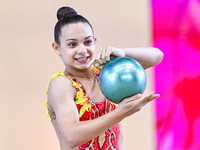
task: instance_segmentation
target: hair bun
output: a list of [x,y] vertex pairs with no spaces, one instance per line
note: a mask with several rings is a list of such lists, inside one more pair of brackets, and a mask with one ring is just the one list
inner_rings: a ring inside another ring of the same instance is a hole
[[73,8],[69,7],[61,7],[57,12],[57,19],[59,20],[63,19],[63,18],[68,16],[77,15],[77,13]]

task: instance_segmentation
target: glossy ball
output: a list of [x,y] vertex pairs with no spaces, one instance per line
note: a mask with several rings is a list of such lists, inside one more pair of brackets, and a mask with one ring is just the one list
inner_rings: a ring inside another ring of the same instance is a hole
[[139,93],[143,94],[144,91],[146,87],[146,83],[147,79],[146,78],[146,74],[143,68],[140,63],[139,63],[135,60],[131,58],[125,57],[120,57],[112,60],[107,63],[102,69],[99,78],[99,84],[102,92],[105,96],[110,101],[118,104],[119,103],[125,98],[132,96]]

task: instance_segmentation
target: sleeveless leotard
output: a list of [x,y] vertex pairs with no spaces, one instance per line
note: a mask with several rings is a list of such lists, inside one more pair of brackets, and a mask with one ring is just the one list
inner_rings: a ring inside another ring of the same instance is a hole
[[[78,109],[79,113],[79,120],[81,121],[92,120],[112,111],[113,110],[117,107],[117,104],[115,104],[106,99],[100,102],[94,102],[90,101],[90,97],[86,95],[86,92],[81,84],[75,79],[69,76],[66,76],[63,72],[59,72],[54,74],[51,78],[52,79],[58,76],[63,76],[68,78],[72,82],[72,86],[75,87],[77,92],[74,100]],[[118,150],[122,149],[122,144],[120,143],[122,134],[121,128],[119,123],[114,126],[95,138],[83,144],[78,147],[78,150]],[[55,116],[51,115],[51,112],[48,111],[47,117],[50,117],[52,122],[56,119]],[[98,77],[100,72],[98,68],[93,67],[93,71],[96,75]],[[46,93],[46,95],[48,91],[48,87]],[[45,106],[48,103],[46,102]]]

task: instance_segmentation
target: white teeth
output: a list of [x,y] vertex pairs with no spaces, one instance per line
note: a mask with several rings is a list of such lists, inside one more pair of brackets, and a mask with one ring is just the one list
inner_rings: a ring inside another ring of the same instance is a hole
[[88,58],[87,57],[78,59],[76,59],[80,61],[85,60]]

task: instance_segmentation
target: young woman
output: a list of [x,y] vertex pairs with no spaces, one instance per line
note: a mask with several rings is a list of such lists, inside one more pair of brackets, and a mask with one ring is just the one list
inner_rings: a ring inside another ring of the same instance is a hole
[[47,104],[48,112],[60,143],[61,150],[69,150],[73,149],[84,150],[82,149],[91,150],[110,149],[123,150],[123,145],[122,141],[123,139],[120,125],[120,121],[140,110],[147,103],[159,97],[159,95],[152,92],[144,96],[138,94],[125,99],[118,105],[111,102],[105,98],[100,89],[98,79],[99,74],[103,65],[110,61],[111,57],[130,57],[136,60],[146,69],[156,65],[161,62],[163,55],[161,51],[155,48],[128,48],[120,49],[112,47],[106,47],[99,50],[95,50],[96,39],[93,33],[93,29],[90,23],[82,16],[77,14],[75,10],[69,7],[63,7],[58,10],[57,15],[58,21],[55,27],[54,35],[55,37],[55,43],[51,44],[55,51],[61,58],[65,66],[64,72],[59,72],[53,75],[47,90]]

